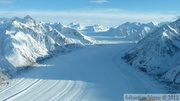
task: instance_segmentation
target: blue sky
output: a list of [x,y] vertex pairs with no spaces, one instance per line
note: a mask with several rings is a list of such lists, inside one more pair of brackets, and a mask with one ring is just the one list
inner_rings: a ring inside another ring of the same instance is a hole
[[74,22],[79,23],[85,25],[91,25],[99,23],[100,24],[111,26],[116,26],[123,23],[128,21],[133,22],[142,22],[146,23],[152,21],[159,21],[157,22],[166,21],[172,21],[178,19],[176,18],[180,16],[180,10],[179,3],[180,5],[180,0],[0,0],[0,17],[14,17],[12,16],[24,17],[25,15],[29,15],[33,17],[35,19],[39,21],[50,22],[61,22],[64,24],[69,24],[67,23]]

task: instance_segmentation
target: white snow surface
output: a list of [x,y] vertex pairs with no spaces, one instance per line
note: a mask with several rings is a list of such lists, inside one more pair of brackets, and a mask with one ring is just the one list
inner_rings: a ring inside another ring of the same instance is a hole
[[130,47],[134,47],[136,44],[130,41],[121,41],[117,38],[112,37],[108,37],[96,36],[97,42],[95,46],[85,46],[85,47],[69,53],[59,55],[41,63],[34,65],[34,68],[26,71],[22,72],[11,80],[10,79],[9,84],[7,84],[0,86],[0,100],[5,101],[123,101],[123,94],[132,94],[136,93],[140,94],[151,93],[165,93],[166,91],[163,86],[147,75],[125,63],[121,58],[124,54]]

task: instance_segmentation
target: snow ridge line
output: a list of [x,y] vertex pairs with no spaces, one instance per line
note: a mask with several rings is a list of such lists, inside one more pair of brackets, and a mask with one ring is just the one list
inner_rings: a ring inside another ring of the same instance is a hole
[[13,95],[12,95],[9,97],[3,100],[6,101],[12,99],[14,97],[15,97],[20,94],[29,89],[33,86],[39,82],[40,82],[40,79],[37,80],[33,83],[31,84],[27,87]]
[[[82,99],[84,95],[85,95],[86,89],[84,90],[83,91],[81,90],[82,86],[84,85],[81,83],[80,84],[76,81],[74,83],[73,87],[71,89],[72,89],[71,92],[69,94],[72,94],[66,100],[71,101],[71,100],[80,101],[80,99]],[[74,89],[74,88],[77,88],[77,89]],[[58,100],[60,100],[59,98]],[[82,91],[82,92],[81,91]]]
[[78,86],[78,89],[72,93],[72,95],[67,99],[71,100],[76,98],[74,97],[77,96],[79,94],[82,84],[78,85],[79,84],[75,84],[73,88],[77,86]]
[[[40,86],[42,87],[38,89],[40,90],[37,92],[38,94],[30,100],[35,100],[33,101],[37,100],[37,98],[41,96],[42,95],[44,95],[42,94],[48,91],[54,87],[59,83],[59,80],[57,81],[52,84],[50,84],[50,86],[48,88],[44,89],[47,85],[42,86],[44,87]],[[48,81],[46,81],[44,82],[42,83],[44,84],[48,84],[46,83]],[[28,99],[27,98],[27,100],[28,100]]]
[[61,99],[66,96],[67,93],[69,93],[69,90],[70,92],[74,84],[74,82],[70,81],[69,80],[67,86],[64,87],[64,88],[60,93],[55,96],[54,97],[52,100],[53,101],[59,100],[60,97]]
[[14,87],[15,86],[19,85],[19,84],[23,85],[21,84],[27,83],[25,82],[29,80],[27,79],[28,80],[21,79],[17,81],[12,81],[10,82],[15,82],[16,84],[15,85],[7,84],[3,86],[8,86],[6,87],[1,87],[4,88],[0,90],[0,94],[1,94],[6,91]]

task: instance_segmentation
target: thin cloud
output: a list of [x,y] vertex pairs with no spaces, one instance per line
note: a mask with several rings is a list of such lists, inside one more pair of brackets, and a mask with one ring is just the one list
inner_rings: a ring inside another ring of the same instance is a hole
[[9,4],[13,2],[10,0],[0,0],[0,4]]
[[89,2],[94,3],[100,3],[98,4],[109,2],[108,0],[92,0]]

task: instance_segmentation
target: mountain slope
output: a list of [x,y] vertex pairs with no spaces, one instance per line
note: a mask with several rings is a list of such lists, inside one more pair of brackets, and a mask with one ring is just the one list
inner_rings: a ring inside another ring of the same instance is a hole
[[[172,73],[171,71],[172,71],[176,68],[179,68],[176,66],[180,64],[180,57],[179,59],[180,53],[180,19],[178,19],[178,20],[172,23],[164,25],[157,30],[150,34],[139,42],[137,46],[133,49],[131,50],[123,57],[127,62],[135,67],[140,68],[142,71],[157,75],[162,75],[168,71]],[[167,73],[164,78],[168,78],[170,77],[166,77],[170,73]],[[169,70],[173,68],[175,68],[173,70]],[[178,71],[180,70],[178,69],[177,69]]]
[[139,40],[144,38],[145,36],[154,31],[159,27],[158,24],[157,24],[153,22],[148,23],[146,24],[134,22],[132,23],[129,22],[125,23],[121,25],[116,28],[112,28],[108,30],[105,34],[108,35],[112,36],[116,36],[124,38],[128,40]]
[[180,65],[179,65],[175,66],[175,67],[171,69],[162,76],[161,79],[164,83],[165,82],[175,85],[173,84],[180,84]]
[[[56,29],[52,27],[47,24],[41,22],[39,23],[37,22],[29,16],[25,16],[27,17],[21,18],[15,17],[10,19],[6,19],[2,21],[1,20],[0,29],[0,41],[0,49],[1,59],[5,59],[13,66],[5,66],[1,63],[0,62],[0,67],[3,68],[17,70],[22,68],[18,68],[20,67],[24,67],[32,65],[37,62],[49,57],[54,54],[61,52],[69,51],[75,49],[84,45],[88,45],[93,43],[94,40],[79,33],[77,30],[63,27],[62,30],[66,30],[67,31],[63,31],[63,34]],[[79,34],[75,37],[70,37],[69,34],[75,34],[76,36],[77,32]]]
[[54,24],[50,24],[50,26],[58,31],[66,37],[71,38],[69,39],[77,40],[72,42],[76,43],[77,42],[81,44],[92,44],[96,41],[95,40],[89,37],[84,35],[75,29],[67,27],[65,27],[60,23],[52,23]]

